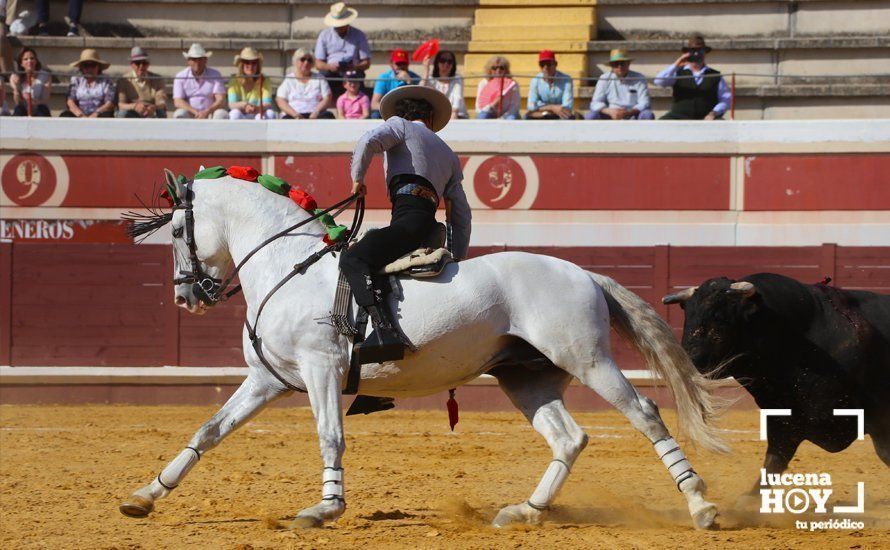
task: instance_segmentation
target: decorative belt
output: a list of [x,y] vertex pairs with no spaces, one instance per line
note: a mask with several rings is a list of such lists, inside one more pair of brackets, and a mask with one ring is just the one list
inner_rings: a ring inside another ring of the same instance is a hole
[[390,185],[390,196],[393,197],[397,195],[413,195],[430,201],[434,206],[438,207],[439,198],[437,193],[431,183],[421,176],[413,175],[399,175],[392,178]]

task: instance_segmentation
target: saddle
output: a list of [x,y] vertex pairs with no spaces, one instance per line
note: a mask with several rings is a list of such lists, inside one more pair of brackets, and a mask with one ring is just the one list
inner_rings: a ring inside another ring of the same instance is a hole
[[438,222],[427,239],[424,246],[401,257],[387,265],[378,273],[382,275],[391,275],[406,276],[416,278],[427,278],[434,277],[440,274],[448,263],[453,262],[453,257],[450,251],[445,247],[447,232],[445,225]]

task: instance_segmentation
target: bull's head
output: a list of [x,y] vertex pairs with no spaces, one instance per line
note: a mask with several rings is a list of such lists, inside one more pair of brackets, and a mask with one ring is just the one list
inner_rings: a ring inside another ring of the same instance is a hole
[[[682,343],[697,369],[703,374],[708,374],[751,347],[747,344],[752,333],[749,326],[758,307],[757,290],[752,283],[745,281],[734,281],[725,277],[711,279],[698,286],[663,297],[663,303],[668,304],[678,303],[685,310],[685,320]],[[731,367],[719,373],[724,376],[732,376]]]

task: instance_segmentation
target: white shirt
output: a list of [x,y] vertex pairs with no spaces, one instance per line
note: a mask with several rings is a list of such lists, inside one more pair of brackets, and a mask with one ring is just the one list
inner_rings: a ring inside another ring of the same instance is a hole
[[443,140],[419,121],[412,122],[393,116],[382,124],[364,134],[357,143],[352,157],[351,174],[353,181],[362,182],[374,155],[384,152],[384,165],[387,183],[395,176],[405,174],[415,174],[424,178],[432,184],[439,196],[451,202],[450,222],[452,226],[454,255],[459,259],[467,258],[471,229],[471,211],[462,186],[463,176],[460,161],[457,156]]
[[432,78],[422,81],[423,85],[434,88],[438,90],[447,96],[451,104],[453,111],[457,112],[459,118],[468,118],[468,114],[464,96],[464,85],[462,77],[458,74],[453,77],[449,77]]
[[595,88],[590,107],[591,112],[599,112],[606,108],[622,107],[629,110],[634,108],[641,111],[650,109],[650,100],[647,82],[642,74],[634,71],[628,71],[627,77],[619,78],[615,73],[611,71],[600,76]]
[[277,90],[276,97],[285,99],[287,102],[296,112],[301,114],[313,112],[322,98],[331,94],[331,90],[329,85],[325,79],[317,73],[313,72],[308,81],[304,82],[297,79],[294,73],[288,73],[284,80]]

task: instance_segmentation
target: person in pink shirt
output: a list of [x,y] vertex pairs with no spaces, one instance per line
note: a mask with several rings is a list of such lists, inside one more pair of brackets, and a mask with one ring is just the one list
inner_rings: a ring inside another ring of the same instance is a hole
[[350,70],[344,74],[346,80],[344,82],[345,91],[337,100],[336,105],[338,113],[338,117],[342,119],[367,119],[370,114],[370,99],[361,89],[362,83],[364,79],[364,71]]

